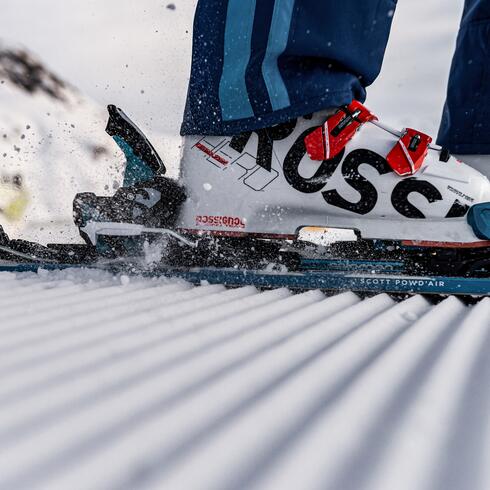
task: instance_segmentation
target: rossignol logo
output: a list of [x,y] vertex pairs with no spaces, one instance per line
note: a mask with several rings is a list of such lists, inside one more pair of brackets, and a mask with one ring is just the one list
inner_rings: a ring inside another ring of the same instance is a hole
[[198,226],[223,227],[235,229],[244,229],[246,226],[244,222],[241,218],[237,217],[223,216],[215,216],[201,215],[196,217],[196,225]]
[[[358,171],[361,165],[370,165],[382,176],[394,171],[384,157],[368,149],[357,149],[345,155],[345,150],[334,158],[318,163],[318,168],[314,175],[308,178],[301,175],[299,169],[301,162],[307,153],[305,138],[318,128],[313,127],[301,133],[288,152],[283,162],[282,169],[286,181],[297,191],[306,194],[320,193],[327,204],[360,215],[367,215],[373,211],[379,200],[379,195],[375,185]],[[430,204],[444,200],[440,190],[430,182],[414,177],[400,180],[391,191],[391,203],[396,212],[405,218],[416,219],[426,219],[425,214],[408,199],[413,194],[420,194]],[[258,131],[257,164],[268,172],[276,172],[272,167],[273,144],[290,136],[294,130],[295,124],[290,122],[270,129]],[[328,181],[340,165],[344,181],[360,194],[360,199],[354,202],[347,200],[335,189],[324,190]],[[252,132],[232,137],[229,146],[239,153],[244,152]],[[470,208],[456,199],[445,218],[460,218],[466,215]],[[451,191],[467,200],[474,200],[451,187]]]
[[211,148],[207,147],[202,141],[196,144],[195,147],[207,155],[215,161],[224,166],[228,165],[230,162],[221,156],[217,153]]

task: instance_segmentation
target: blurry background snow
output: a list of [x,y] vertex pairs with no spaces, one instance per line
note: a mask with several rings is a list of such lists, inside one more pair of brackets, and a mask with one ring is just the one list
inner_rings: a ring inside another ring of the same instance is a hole
[[20,48],[15,50],[0,43],[0,222],[11,236],[26,236],[45,241],[71,241],[78,238],[78,234],[71,223],[72,201],[74,194],[89,188],[99,193],[113,193],[121,178],[122,159],[115,156],[109,140],[104,135],[104,111],[100,106],[60,79],[35,57]]
[[[28,220],[6,223],[0,213],[0,220],[11,234],[41,241],[75,240],[78,233],[71,224],[71,201],[75,192],[82,190],[110,193],[120,173],[121,157],[116,147],[104,133],[105,117],[104,106],[111,102],[121,106],[143,129],[176,175],[180,140],[178,132],[186,94],[192,39],[192,21],[196,0],[83,0],[2,0],[0,20],[0,39],[7,47],[24,46],[64,80],[80,90],[80,95],[70,87],[66,88],[69,104],[56,105],[56,113],[47,108],[48,100],[39,96],[31,100],[25,97],[15,98],[8,87],[0,84],[0,131],[8,136],[0,145],[0,174],[10,178],[18,172],[22,174],[29,197],[26,213]],[[385,121],[394,125],[409,125],[436,134],[444,100],[448,73],[463,4],[463,0],[400,0],[382,74],[370,91],[368,104]]]

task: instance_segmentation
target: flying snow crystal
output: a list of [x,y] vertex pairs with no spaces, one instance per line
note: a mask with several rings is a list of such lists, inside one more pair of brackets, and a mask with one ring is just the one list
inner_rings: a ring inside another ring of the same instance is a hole
[[144,261],[146,266],[151,266],[149,265],[161,263],[164,258],[166,254],[166,250],[167,242],[166,240],[162,240],[154,243],[144,242]]
[[212,190],[212,185],[209,183],[204,183],[203,186],[204,190],[208,191],[208,192]]

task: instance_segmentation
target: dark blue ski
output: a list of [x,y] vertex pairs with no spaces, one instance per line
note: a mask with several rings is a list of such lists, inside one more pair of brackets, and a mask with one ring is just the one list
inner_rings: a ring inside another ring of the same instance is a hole
[[285,287],[297,290],[319,289],[327,291],[349,291],[371,293],[385,292],[390,293],[439,295],[490,296],[490,279],[482,278],[434,277],[416,277],[395,273],[384,273],[354,272],[350,270],[286,272],[277,272],[213,268],[198,268],[188,269],[163,266],[150,270],[135,269],[125,264],[101,264],[87,265],[28,263],[0,263],[0,272],[36,272],[41,269],[52,270],[84,267],[101,269],[116,273],[129,273],[147,276],[159,276],[183,279],[195,284],[206,282],[213,284],[222,284],[229,287],[237,287],[247,285],[253,285],[260,288],[274,288]]

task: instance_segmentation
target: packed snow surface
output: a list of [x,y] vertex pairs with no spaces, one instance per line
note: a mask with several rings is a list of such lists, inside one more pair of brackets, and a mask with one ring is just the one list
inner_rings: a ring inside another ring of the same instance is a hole
[[489,489],[490,483],[488,456],[490,449],[490,322],[490,299],[469,307],[451,297],[434,306],[418,295],[397,304],[385,294],[363,300],[351,293],[328,297],[317,290],[295,295],[284,289],[261,292],[252,287],[228,290],[218,284],[194,287],[182,281],[114,276],[97,271],[67,271],[55,273],[23,274],[0,273],[0,304],[3,312],[0,328],[0,489],[174,489],[298,488],[398,490]]

